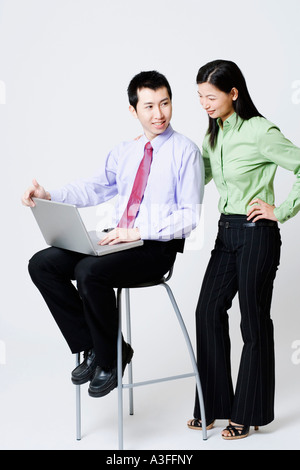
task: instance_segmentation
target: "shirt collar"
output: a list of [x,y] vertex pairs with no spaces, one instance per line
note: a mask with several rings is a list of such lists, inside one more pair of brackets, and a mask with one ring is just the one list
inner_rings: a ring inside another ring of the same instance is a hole
[[[160,134],[157,136],[152,140],[151,139],[151,144],[153,148],[154,152],[158,152],[158,151],[163,144],[169,139],[174,132],[173,128],[172,127],[170,123],[168,127],[162,134]],[[149,141],[145,135],[143,137],[144,141],[144,145],[145,144]]]
[[233,128],[235,127],[240,128],[243,122],[243,119],[238,115],[234,112],[233,114],[229,116],[229,118],[224,121],[223,126],[221,118],[219,118],[218,117],[217,122],[220,128]]

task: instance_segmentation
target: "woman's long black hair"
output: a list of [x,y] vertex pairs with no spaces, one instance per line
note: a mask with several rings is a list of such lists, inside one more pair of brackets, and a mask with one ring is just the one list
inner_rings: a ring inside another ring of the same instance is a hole
[[[248,91],[245,79],[240,69],[234,62],[220,59],[208,63],[199,69],[196,80],[197,84],[206,83],[210,83],[223,92],[228,93],[235,87],[238,91],[238,97],[236,101],[233,101],[233,106],[236,113],[239,116],[243,119],[247,120],[255,116],[262,116],[255,106]],[[219,128],[217,120],[209,116],[209,125],[208,129],[209,141],[212,148],[215,148]]]

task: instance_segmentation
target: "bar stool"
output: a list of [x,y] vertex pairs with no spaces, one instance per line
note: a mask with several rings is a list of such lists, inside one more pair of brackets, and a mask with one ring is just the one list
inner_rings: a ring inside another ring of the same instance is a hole
[[[118,395],[118,430],[119,450],[123,450],[123,389],[129,388],[129,414],[133,416],[133,388],[139,386],[185,378],[194,376],[195,378],[200,407],[202,424],[202,436],[203,440],[207,440],[206,422],[204,404],[202,390],[196,360],[190,339],[186,327],[179,309],[171,289],[167,282],[171,278],[173,271],[173,266],[167,275],[160,279],[151,282],[133,285],[129,287],[117,289],[117,304],[119,319],[117,353]],[[127,336],[127,342],[131,345],[131,327],[130,304],[129,289],[153,287],[154,286],[163,286],[167,292],[175,313],[183,334],[193,367],[193,372],[174,376],[166,377],[133,383],[132,362],[128,365],[128,383],[123,383],[122,370],[122,291],[124,288],[125,294]],[[80,385],[76,385],[76,436],[77,440],[81,440],[81,410]],[[76,356],[76,367],[80,362],[80,352]]]

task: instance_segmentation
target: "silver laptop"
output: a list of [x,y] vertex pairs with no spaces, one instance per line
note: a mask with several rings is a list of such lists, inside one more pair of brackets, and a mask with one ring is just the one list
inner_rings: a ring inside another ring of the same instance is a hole
[[35,206],[31,208],[33,214],[37,222],[47,244],[51,246],[57,247],[89,255],[98,256],[104,255],[119,251],[128,249],[139,246],[143,244],[142,240],[131,242],[124,242],[109,246],[109,245],[100,246],[97,242],[107,234],[104,232],[100,233],[100,239],[96,231],[88,232],[84,224],[77,207],[74,205],[50,201],[43,199],[33,198]]

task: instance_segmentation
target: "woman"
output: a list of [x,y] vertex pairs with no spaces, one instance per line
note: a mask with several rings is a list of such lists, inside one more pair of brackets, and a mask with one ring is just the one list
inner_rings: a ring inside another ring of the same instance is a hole
[[[218,59],[200,68],[197,77],[198,91],[201,104],[209,115],[209,127],[203,143],[203,155],[206,171],[206,184],[213,178],[220,194],[219,207],[221,214],[218,233],[204,279],[196,311],[197,357],[205,404],[207,429],[212,428],[215,419],[229,419],[229,426],[221,432],[224,439],[234,439],[247,437],[251,425],[257,427],[270,423],[274,418],[274,356],[273,327],[270,311],[273,283],[279,263],[281,241],[278,225],[292,217],[300,210],[300,150],[284,137],[278,128],[262,116],[255,107],[249,94],[244,77],[235,63]],[[231,383],[230,346],[227,311],[238,292],[241,317],[241,330],[244,343],[235,392]],[[274,206],[273,180],[278,165],[294,172],[297,178],[287,199],[279,207]],[[201,429],[201,419],[198,399],[196,398],[194,417],[187,425],[193,429]]]

